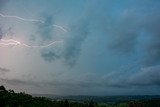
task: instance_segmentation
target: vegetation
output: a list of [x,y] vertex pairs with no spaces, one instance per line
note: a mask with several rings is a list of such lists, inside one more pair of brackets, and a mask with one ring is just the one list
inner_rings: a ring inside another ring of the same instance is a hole
[[48,98],[42,97],[34,97],[30,95],[23,92],[19,93],[16,93],[12,90],[6,90],[4,86],[0,86],[0,107],[160,107],[160,100],[156,99],[155,100],[139,101],[134,101],[122,103],[112,104],[100,103],[96,103],[92,101],[86,102],[79,102],[64,100],[56,101],[55,99],[54,101]]

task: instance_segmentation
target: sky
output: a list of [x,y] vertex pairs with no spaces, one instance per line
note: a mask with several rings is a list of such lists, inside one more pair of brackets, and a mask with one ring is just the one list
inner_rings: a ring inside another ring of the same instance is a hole
[[8,89],[12,89],[18,92],[22,92],[38,94],[70,95],[158,95],[160,92],[160,29],[160,0],[0,0],[0,84],[5,86]]

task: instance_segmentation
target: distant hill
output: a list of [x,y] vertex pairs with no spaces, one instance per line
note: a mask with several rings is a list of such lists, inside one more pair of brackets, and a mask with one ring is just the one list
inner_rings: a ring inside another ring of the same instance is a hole
[[113,96],[83,96],[85,95],[81,96],[82,95],[76,96],[60,96],[56,95],[44,94],[34,94],[34,96],[40,96],[38,97],[42,96],[44,97],[51,98],[53,100],[62,100],[67,99],[71,101],[84,102],[91,101],[91,100],[98,103],[115,103],[126,102],[133,101],[137,101],[144,100],[142,101],[152,100],[156,100],[154,99],[158,100],[156,99],[160,100],[160,95],[129,95]]

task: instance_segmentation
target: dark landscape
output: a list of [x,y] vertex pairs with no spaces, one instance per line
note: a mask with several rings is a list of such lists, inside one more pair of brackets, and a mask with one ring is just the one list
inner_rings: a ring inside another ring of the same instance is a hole
[[[61,96],[43,95],[34,95],[34,97],[31,95],[27,94],[24,92],[16,93],[12,90],[6,90],[4,86],[0,86],[0,107],[160,107],[160,96],[149,96],[145,95],[141,96]],[[38,97],[35,97],[36,96]]]

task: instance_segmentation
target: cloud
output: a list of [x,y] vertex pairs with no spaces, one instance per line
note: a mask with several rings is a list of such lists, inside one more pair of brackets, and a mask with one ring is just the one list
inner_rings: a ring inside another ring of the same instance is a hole
[[54,50],[56,49],[49,49],[44,51],[44,49],[41,54],[42,58],[46,59],[45,60],[50,62],[56,60],[54,59],[58,59],[61,58],[65,60],[65,63],[67,63],[67,65],[74,66],[76,62],[76,60],[77,60],[81,50],[81,46],[84,40],[85,40],[89,33],[89,29],[88,28],[89,24],[89,20],[83,20],[79,21],[75,24],[70,27],[70,31],[68,35],[69,35],[68,38],[67,38],[62,41],[64,41],[63,50],[61,47],[61,52],[58,53]]
[[[68,26],[68,33],[64,34],[65,38],[61,37],[64,42],[64,47],[62,48],[60,53],[56,53],[54,49],[49,49],[41,52],[41,57],[46,61],[52,62],[58,59],[64,59],[68,65],[75,65],[78,58],[79,58],[82,48],[81,46],[89,34],[89,32],[94,33],[93,35],[97,36],[98,40],[101,35],[106,39],[106,43],[108,46],[107,51],[113,51],[118,54],[118,52],[123,53],[124,56],[128,57],[128,54],[131,54],[136,57],[139,56],[143,56],[138,58],[143,61],[143,64],[148,66],[160,63],[159,39],[159,32],[158,28],[160,24],[158,23],[160,18],[159,17],[158,5],[154,5],[157,3],[150,1],[135,1],[132,7],[131,5],[133,2],[127,1],[126,3],[122,2],[120,5],[116,2],[105,2],[101,1],[98,5],[96,9],[91,8],[96,7],[94,3],[89,5],[93,6],[89,9],[92,11],[87,14],[81,16],[85,19],[80,20],[82,21],[77,21],[76,23],[70,22],[71,26]],[[54,19],[51,15],[44,16],[43,16],[46,21],[46,24],[38,24],[39,33],[43,39],[42,41],[49,40],[54,36],[55,36],[52,28],[50,28],[54,23]],[[153,39],[146,40],[147,35]],[[104,29],[106,33],[100,33]],[[140,49],[139,54],[136,50]],[[112,6],[116,5],[114,10]],[[101,26],[97,25],[101,22]],[[142,36],[142,33],[147,34]],[[140,3],[141,4],[136,5],[134,4]],[[149,8],[148,4],[151,4]],[[118,5],[120,9],[117,9]],[[89,17],[86,19],[83,17]],[[96,27],[98,29],[92,29]],[[96,47],[96,44],[93,45]],[[103,7],[106,6],[107,8]],[[86,45],[89,43],[85,44]]]
[[84,41],[89,34],[89,28],[88,30],[89,24],[89,20],[85,20],[81,21],[76,24],[70,28],[71,30],[70,36],[71,35],[69,38],[67,38],[64,44],[64,49],[63,56],[65,60],[69,65],[73,66],[76,62],[77,59],[79,55],[81,50],[81,46]]
[[[52,86],[56,87],[61,90],[65,90],[67,94],[67,91],[69,91],[64,89],[70,89],[76,91],[76,90],[96,88],[104,88],[108,87],[117,88],[122,88],[126,87],[126,84],[122,84],[123,80],[115,79],[115,75],[112,75],[112,77],[109,77],[108,74],[106,74],[102,76],[96,73],[83,73],[85,74],[80,74],[77,76],[66,78],[63,79],[65,80],[54,79],[51,81],[43,81],[42,85],[43,84],[47,86]],[[64,74],[64,75],[68,76],[65,74]]]
[[25,86],[25,85],[32,86],[38,86],[41,84],[36,84],[38,83],[33,81],[27,80],[29,81],[18,79],[12,79],[4,78],[0,78],[2,84],[3,83],[7,83],[5,84],[20,86],[18,85]]
[[160,29],[159,31],[160,23],[159,25],[160,19],[160,15],[157,14],[160,14],[160,12],[156,12],[155,14],[151,14],[151,16],[146,19],[149,19],[145,21],[148,21],[145,26],[147,34],[148,32],[150,36],[150,41],[148,41],[148,43],[144,46],[146,54],[145,64],[148,66],[155,65],[155,64],[159,64],[160,62],[160,41],[159,43],[160,39]]
[[3,35],[1,28],[0,29],[0,39],[2,39]]
[[8,72],[10,72],[10,70],[9,69],[0,67],[0,73],[4,74]]
[[44,19],[44,23],[37,23],[37,28],[38,26],[37,31],[38,33],[41,37],[43,41],[50,40],[51,40],[53,36],[53,32],[51,31],[53,31],[53,27],[54,23],[53,21],[54,21],[52,16],[50,15],[43,14],[42,17]]
[[4,4],[10,0],[0,0],[0,9],[4,7],[2,6],[6,5]]
[[[142,60],[143,64],[149,66],[160,63],[160,50],[159,52],[160,45],[160,41],[159,43],[160,37],[160,30],[159,32],[160,24],[157,22],[160,22],[160,17],[159,6],[160,5],[155,5],[155,2],[149,1],[145,2],[133,1],[135,2],[127,1],[127,2],[124,6],[120,6],[120,8],[118,11],[111,8],[110,5],[115,5],[118,3],[116,2],[105,2],[104,0],[104,4],[101,0],[100,5],[107,4],[108,8],[105,8],[102,6],[95,9],[91,8],[96,6],[98,4],[90,4],[93,6],[91,6],[86,10],[84,15],[81,20],[71,24],[69,32],[65,35],[70,35],[66,37],[68,38],[63,38],[64,40],[64,48],[61,50],[61,54],[59,55],[51,50],[47,52],[43,52],[41,56],[47,61],[46,58],[50,62],[60,58],[65,59],[65,62],[69,65],[74,65],[76,62],[81,51],[81,46],[86,38],[90,33],[90,31],[91,31],[96,30],[96,34],[100,34],[100,35],[104,36],[104,38],[108,39],[108,43],[106,43],[109,50],[117,53],[123,53],[123,55],[134,54],[140,54],[144,57],[139,60]],[[51,39],[49,38],[54,35],[48,34],[46,33],[50,33],[51,29],[46,27],[39,27],[41,32],[40,32],[44,37],[44,41],[46,38]],[[53,18],[47,18],[48,22],[47,26],[52,23],[53,25],[53,22],[48,20],[50,20]],[[133,6],[129,6],[129,4],[133,4],[131,3],[135,4]],[[152,38],[147,40],[147,34],[150,38]],[[148,8],[147,4],[151,4],[150,8],[149,6]],[[99,33],[103,31],[101,30],[105,30],[104,33]],[[137,52],[138,49],[140,49],[140,53]],[[133,3],[141,3],[138,5]],[[158,3],[156,4],[160,3],[156,1]],[[102,11],[105,10],[106,9],[106,11]],[[128,6],[125,5],[127,4]],[[107,15],[106,13],[107,10]]]
[[[48,93],[52,92],[56,92],[62,94],[67,94],[84,93],[88,94],[94,92],[95,90],[97,91],[101,91],[104,89],[112,89],[111,92],[114,92],[115,89],[118,89],[122,91],[117,91],[121,93],[122,92],[126,89],[128,89],[139,86],[137,87],[141,88],[140,87],[157,85],[159,86],[160,85],[160,81],[159,76],[160,76],[159,69],[160,71],[160,66],[151,66],[153,67],[143,68],[142,70],[135,74],[127,77],[124,77],[123,73],[118,72],[114,72],[103,75],[103,76],[96,73],[86,73],[80,74],[77,76],[75,76],[61,79],[57,78],[53,78],[52,80],[47,80],[39,81],[31,80],[13,79],[1,79],[2,82],[10,85],[23,86],[41,87],[42,88],[43,86],[43,90],[48,90],[52,89],[53,90]],[[68,74],[64,74],[65,76],[66,77],[67,75]],[[37,89],[40,91],[42,90]],[[90,92],[87,91],[90,90]]]
[[[46,61],[51,62],[59,60],[72,67],[76,64],[80,64],[73,68],[75,74],[66,75],[71,72],[58,62],[56,68],[50,64],[38,62],[38,66],[39,65],[47,66],[47,70],[52,69],[51,71],[46,71],[54,73],[60,71],[68,71],[62,74],[66,76],[60,76],[56,79],[52,77],[51,81],[47,76],[43,78],[40,78],[40,80],[45,78],[47,81],[38,82],[13,79],[5,80],[12,84],[26,84],[30,85],[39,84],[46,86],[51,89],[55,87],[63,92],[69,92],[69,90],[74,90],[75,93],[78,89],[80,93],[84,89],[99,92],[98,88],[103,88],[104,90],[108,88],[117,89],[121,88],[126,89],[131,87],[150,86],[154,85],[159,86],[158,72],[160,60],[160,23],[160,19],[159,2],[155,2],[149,0],[143,1],[136,0],[112,1],[99,0],[101,1],[94,0],[96,1],[85,3],[87,2],[81,4],[87,4],[87,10],[84,9],[85,6],[81,7],[78,2],[77,7],[79,7],[76,12],[75,6],[68,5],[70,6],[63,8],[70,8],[69,11],[64,11],[56,16],[56,17],[50,15],[43,14],[42,18],[45,23],[37,23],[37,28],[38,36],[31,38],[35,43],[37,38],[41,40],[42,44],[47,42],[51,40],[61,39],[63,41],[63,45],[59,46],[51,47],[44,49],[40,53],[42,58]],[[66,23],[68,31],[57,37],[57,32],[54,32],[54,27],[51,26],[57,21],[61,24]],[[39,71],[39,75],[43,74],[42,68],[34,68],[33,66],[34,72]],[[134,60],[138,60],[134,66],[132,66]],[[126,67],[127,64],[131,64],[132,67]],[[124,66],[125,69],[119,69],[120,66]],[[89,74],[85,74],[85,70],[91,73]],[[99,55],[96,53],[102,53],[100,52],[104,52],[104,54]],[[145,67],[143,69],[139,70],[141,67]],[[117,71],[113,73],[112,70]],[[45,12],[50,12],[51,8],[50,10]],[[113,55],[112,52],[116,52]],[[39,13],[35,11],[34,13]],[[56,18],[59,20],[54,20]],[[39,11],[37,6],[37,10]],[[40,38],[36,37],[40,36]]]
[[55,60],[60,58],[60,55],[55,52],[55,49],[49,49],[47,50],[43,50],[41,53],[41,57],[43,57],[45,61],[47,61],[51,62]]
[[112,25],[111,25],[112,27],[109,32],[109,35],[114,36],[112,37],[116,39],[112,39],[114,40],[108,45],[109,49],[120,52],[125,53],[130,53],[134,51],[135,49],[135,47],[137,43],[138,32],[139,30],[137,29],[137,25],[135,24],[137,24],[136,20],[133,20],[133,17],[124,17],[126,18],[121,18],[123,19],[116,21],[115,19],[115,23]]
[[160,71],[159,73],[160,69],[160,65],[156,65],[158,66],[153,66],[141,69],[141,71],[132,76],[130,77],[132,78],[130,78],[128,83],[131,85],[140,86],[154,86],[155,85],[160,86],[160,77],[159,79],[160,75]]
[[[73,65],[76,63],[76,59],[77,60],[81,50],[81,46],[83,42],[86,38],[88,35],[89,31],[88,27],[89,23],[89,19],[81,19],[80,21],[76,22],[76,23],[71,25],[69,33],[66,35],[69,35],[68,38],[63,39],[64,42],[63,49],[61,49],[61,53],[59,54],[56,53],[54,49],[43,50],[41,53],[42,58],[46,59],[45,60],[50,62],[55,60],[56,59],[60,59],[60,58],[64,59],[67,64],[71,66],[75,66]],[[48,16],[50,17],[45,17],[46,19],[46,24],[40,24],[38,27],[38,31],[40,34],[43,40],[43,41],[51,39],[53,35],[53,31],[52,33],[53,27],[52,16]]]
[[[147,66],[155,65],[160,63],[160,49],[159,51],[160,47],[160,43],[156,41],[154,42],[153,42],[149,44],[148,45],[150,46],[146,47],[146,52],[148,52],[146,56],[144,57],[146,57],[144,61],[144,64]],[[160,40],[160,38],[156,38],[154,39]]]
[[[159,31],[160,25],[160,12],[158,11],[159,6],[154,4],[156,3],[154,2],[148,2],[152,4],[151,5],[150,7],[146,7],[147,5],[147,3],[141,3],[143,4],[132,7],[124,8],[123,10],[118,17],[119,18],[113,18],[110,20],[114,23],[111,23],[109,28],[107,30],[108,36],[109,34],[111,38],[111,42],[108,44],[108,48],[113,51],[122,53],[125,55],[129,54],[127,53],[134,54],[140,54],[142,55],[144,59],[141,59],[143,63],[143,65],[148,66],[154,65],[160,63],[160,41],[159,43],[160,37],[160,29]],[[139,51],[140,53],[137,52]]]

